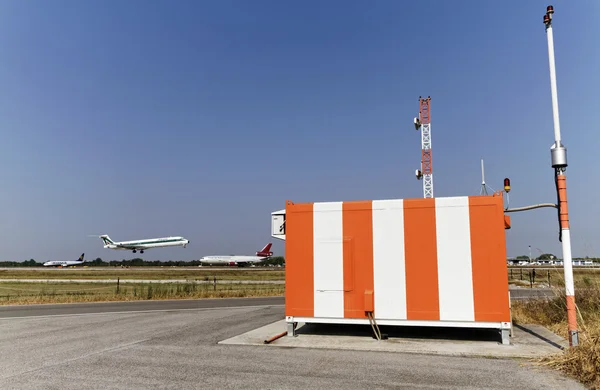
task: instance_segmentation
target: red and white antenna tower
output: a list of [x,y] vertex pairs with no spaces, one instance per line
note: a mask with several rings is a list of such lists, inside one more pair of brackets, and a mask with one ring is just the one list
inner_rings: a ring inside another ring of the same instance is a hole
[[415,130],[421,130],[422,157],[421,164],[421,169],[416,170],[416,176],[419,181],[423,177],[423,188],[424,198],[433,198],[433,187],[432,164],[431,135],[430,110],[430,97],[425,98],[419,97],[420,108],[419,117],[414,117]]

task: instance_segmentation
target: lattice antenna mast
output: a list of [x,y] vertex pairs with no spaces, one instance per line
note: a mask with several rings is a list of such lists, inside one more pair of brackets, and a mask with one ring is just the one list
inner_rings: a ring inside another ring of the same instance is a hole
[[416,170],[416,176],[419,181],[423,177],[423,188],[424,198],[434,198],[433,189],[432,162],[431,137],[430,108],[430,97],[425,98],[419,97],[420,108],[419,117],[414,118],[415,130],[421,130],[421,140],[422,152],[421,169]]

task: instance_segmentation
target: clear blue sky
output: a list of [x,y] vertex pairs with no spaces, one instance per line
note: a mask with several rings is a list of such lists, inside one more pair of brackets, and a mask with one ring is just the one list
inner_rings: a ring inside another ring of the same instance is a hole
[[[130,252],[103,249],[101,240],[87,235],[109,234],[116,241],[181,234],[192,241],[188,248],[155,249],[142,255],[148,260],[192,260],[208,254],[252,254],[270,240],[270,212],[283,208],[286,198],[297,202],[422,197],[422,184],[413,175],[420,162],[420,137],[411,123],[418,110],[418,95],[431,96],[435,196],[476,195],[480,188],[480,159],[485,158],[487,184],[500,191],[504,176],[512,178],[511,206],[556,201],[550,157],[553,131],[546,37],[542,20],[548,2],[420,1],[192,1],[36,1],[14,0],[0,3],[0,208],[1,260],[44,260],[75,259],[84,251],[88,258],[119,259],[136,257]],[[600,256],[598,184],[600,52],[600,1],[575,2],[555,1],[554,25],[559,99],[563,141],[569,152],[568,182],[574,256]],[[513,227],[507,234],[509,256],[526,254],[529,246],[561,255],[556,212],[552,208],[512,215]],[[273,241],[276,254],[283,254],[283,242]]]

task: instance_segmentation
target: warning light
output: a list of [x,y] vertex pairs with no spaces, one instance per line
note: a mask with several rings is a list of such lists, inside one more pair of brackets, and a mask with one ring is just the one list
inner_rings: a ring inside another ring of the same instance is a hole
[[509,178],[505,178],[504,181],[504,189],[507,193],[510,192],[510,180]]

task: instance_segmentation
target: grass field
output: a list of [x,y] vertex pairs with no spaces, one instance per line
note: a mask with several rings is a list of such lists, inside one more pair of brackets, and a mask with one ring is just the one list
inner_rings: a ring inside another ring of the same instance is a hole
[[0,282],[0,305],[52,303],[62,303],[139,300],[208,298],[237,297],[282,296],[285,291],[285,284],[243,284],[233,283],[221,284],[173,283],[158,284],[154,283],[125,283],[100,285],[96,284],[71,282],[65,283],[42,282],[42,283]]
[[170,279],[211,280],[215,277],[219,280],[285,280],[285,271],[278,269],[255,269],[251,270],[237,269],[184,268],[109,268],[105,269],[66,268],[62,269],[35,268],[29,269],[0,269],[0,280],[5,279],[118,279],[161,280]]
[[[577,316],[579,335],[579,346],[562,353],[539,360],[539,364],[554,367],[579,380],[590,388],[600,389],[600,279],[594,278],[584,282],[582,277],[576,284],[575,294],[577,309]],[[556,294],[555,298],[513,302],[512,311],[514,324],[520,324],[533,323],[543,325],[568,340],[568,334],[565,289],[555,288]],[[577,284],[586,288],[577,288]],[[564,286],[564,280],[560,283]]]

